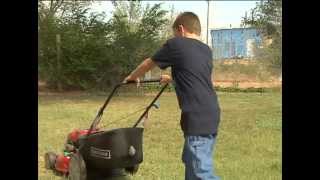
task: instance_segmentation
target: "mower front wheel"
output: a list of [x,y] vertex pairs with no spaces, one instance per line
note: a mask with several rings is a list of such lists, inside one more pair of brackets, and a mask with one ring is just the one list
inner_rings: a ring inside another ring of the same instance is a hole
[[71,154],[70,159],[69,169],[68,180],[86,180],[87,176],[86,166],[81,154],[78,151],[77,153]]
[[49,170],[53,170],[55,169],[55,165],[57,156],[55,153],[51,152],[47,152],[46,154],[45,152],[45,168]]

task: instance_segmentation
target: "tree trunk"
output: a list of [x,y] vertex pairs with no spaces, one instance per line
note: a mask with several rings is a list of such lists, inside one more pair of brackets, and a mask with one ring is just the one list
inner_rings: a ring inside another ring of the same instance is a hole
[[57,53],[57,87],[59,92],[63,91],[63,89],[61,81],[61,64],[60,60],[61,56],[61,39],[60,34],[57,34],[56,37]]

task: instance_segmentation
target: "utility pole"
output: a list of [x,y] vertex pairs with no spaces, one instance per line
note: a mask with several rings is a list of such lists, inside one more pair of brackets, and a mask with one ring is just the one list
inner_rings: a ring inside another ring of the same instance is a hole
[[207,0],[207,33],[206,40],[206,44],[209,46],[208,40],[209,36],[209,3],[210,5],[209,0]]
[[229,53],[230,53],[229,56],[231,60],[232,58],[232,26],[230,23],[230,42]]

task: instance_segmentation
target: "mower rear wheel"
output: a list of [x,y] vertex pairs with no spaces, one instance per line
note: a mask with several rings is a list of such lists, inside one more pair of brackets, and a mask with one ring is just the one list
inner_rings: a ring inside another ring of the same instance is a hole
[[45,152],[45,168],[50,170],[54,170],[55,169],[55,165],[57,156],[55,153],[51,152],[47,152],[46,154]]
[[77,152],[78,153],[71,154],[70,159],[69,170],[68,179],[71,180],[86,180],[87,177],[86,166],[81,154]]
[[138,169],[139,169],[139,165],[133,165],[135,166],[125,168],[125,171],[130,174],[132,175],[136,173],[137,173]]

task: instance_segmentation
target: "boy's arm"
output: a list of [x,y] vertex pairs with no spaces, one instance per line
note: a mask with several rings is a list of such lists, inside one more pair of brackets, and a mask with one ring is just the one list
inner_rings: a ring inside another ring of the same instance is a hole
[[[148,58],[142,62],[129,76],[125,78],[124,82],[130,81],[134,81],[139,82],[139,77],[143,76],[145,73],[152,69],[156,66],[156,63],[150,58]],[[163,84],[170,83],[172,80],[171,76],[167,75],[161,75],[160,79],[160,83]]]
[[146,59],[133,71],[131,73],[128,77],[126,77],[124,81],[126,82],[127,81],[139,81],[139,77],[143,76],[145,73],[152,69],[156,66],[155,62],[153,62],[151,58],[148,58]]

